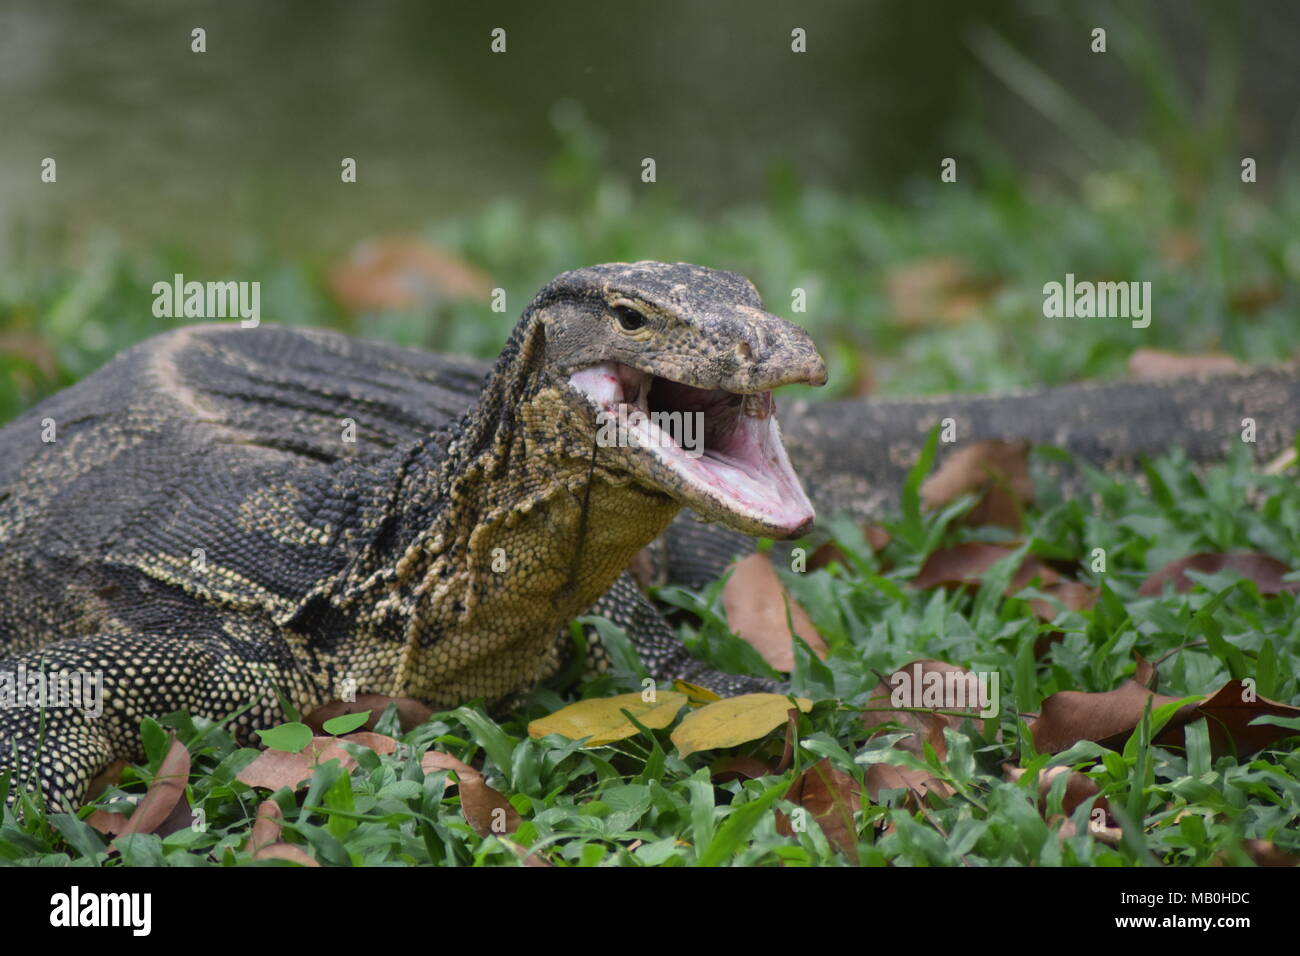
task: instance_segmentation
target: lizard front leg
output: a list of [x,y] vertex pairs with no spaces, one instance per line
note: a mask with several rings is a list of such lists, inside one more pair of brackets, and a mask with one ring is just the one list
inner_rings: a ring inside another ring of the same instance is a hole
[[324,701],[325,695],[296,665],[282,637],[247,643],[224,636],[199,638],[111,633],[65,640],[0,662],[0,775],[10,771],[9,803],[23,790],[41,793],[50,809],[73,811],[80,806],[93,779],[115,760],[142,760],[139,726],[144,717],[159,718],[178,710],[219,721],[242,711],[232,724],[237,737],[247,740],[250,732],[285,721],[282,699],[302,708]]

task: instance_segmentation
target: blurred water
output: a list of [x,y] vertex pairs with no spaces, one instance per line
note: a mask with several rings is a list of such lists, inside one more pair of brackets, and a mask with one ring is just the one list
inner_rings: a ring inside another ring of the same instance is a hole
[[[973,61],[964,38],[970,23],[989,23],[1063,78],[1079,80],[1107,110],[1124,112],[1115,72],[1082,49],[1079,24],[1047,28],[1043,7],[978,0],[916,3],[840,0],[800,6],[774,0],[512,3],[473,6],[440,2],[80,2],[4,0],[0,25],[0,236],[16,221],[81,230],[100,224],[141,243],[166,238],[223,251],[247,235],[295,251],[338,251],[365,234],[407,231],[447,213],[478,209],[495,197],[533,198],[556,179],[551,165],[560,145],[552,121],[558,103],[587,117],[605,136],[604,165],[636,189],[643,156],[657,159],[658,187],[703,210],[766,193],[776,169],[846,189],[889,189],[921,170],[937,170],[938,158],[1000,135],[1016,159],[1030,164],[1055,145],[1023,102],[1009,100]],[[1265,4],[1254,11],[1263,68],[1290,50],[1298,5]],[[39,163],[48,155],[58,161],[58,184],[39,184]],[[359,161],[359,183],[340,183],[340,160],[347,155]],[[506,27],[508,53],[491,54],[489,32]],[[809,53],[790,52],[790,29],[806,29]],[[190,52],[190,30],[205,27],[208,53]],[[1271,107],[1267,90],[1250,101],[1267,117]],[[1291,9],[1287,30],[1269,27]]]

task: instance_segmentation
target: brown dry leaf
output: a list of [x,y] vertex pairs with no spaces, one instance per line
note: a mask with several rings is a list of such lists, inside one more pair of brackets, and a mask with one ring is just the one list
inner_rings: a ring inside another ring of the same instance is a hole
[[1243,366],[1230,356],[1222,354],[1187,355],[1151,348],[1139,348],[1132,353],[1127,363],[1128,378],[1141,381],[1155,381],[1190,376],[1217,375],[1241,370]]
[[396,751],[397,741],[392,736],[361,730],[346,734],[341,740],[366,747],[382,755],[391,755]]
[[[1110,826],[1098,828],[1089,825],[1088,832],[1094,839],[1112,846],[1116,846],[1122,841],[1123,835],[1122,828]],[[1056,814],[1045,817],[1049,827],[1061,824],[1057,833],[1060,840],[1077,835],[1078,831],[1072,820],[1063,815]]]
[[[861,789],[852,776],[833,766],[827,758],[823,758],[796,777],[785,795],[786,799],[804,808],[820,826],[829,841],[848,855],[856,864],[859,860],[854,813],[863,807]],[[778,810],[776,822],[778,832],[791,837],[795,832],[789,818]]]
[[[481,776],[478,770],[449,754],[436,751],[427,751],[421,759],[421,765],[423,772],[427,774],[439,771],[455,771],[459,779],[463,780],[468,776]],[[455,785],[449,781],[449,786]]]
[[[911,730],[911,735],[896,742],[893,746],[923,759],[925,743],[929,743],[940,759],[946,758],[946,743],[943,733],[945,727],[959,728],[965,718],[947,714],[890,709],[895,688],[903,685],[898,675],[905,677],[917,700],[927,685],[939,680],[952,686],[953,696],[947,698],[956,704],[959,684],[964,693],[968,686],[965,680],[958,681],[957,676],[971,674],[968,669],[937,660],[923,659],[904,664],[874,687],[869,708],[860,715],[864,725],[873,734]],[[922,800],[929,791],[948,798],[956,791],[924,770],[879,763],[868,766],[866,780],[871,800],[878,800],[880,792],[887,789],[906,789]],[[983,733],[985,726],[984,719],[978,717],[979,703],[976,699],[966,706],[938,708],[945,710],[961,709],[970,713],[970,718]]]
[[977,503],[961,519],[967,525],[996,525],[1017,530],[1022,526],[1023,509],[1033,501],[1033,486],[1029,471],[1029,441],[988,440],[977,442],[948,456],[940,467],[925,480],[921,487],[922,502],[928,510],[940,509],[966,494],[978,495]]
[[467,822],[482,838],[494,834],[499,836],[516,831],[523,820],[503,794],[487,785],[481,773],[471,772],[460,776],[460,794],[463,813]]
[[[1037,751],[1055,753],[1065,750],[1080,740],[1091,740],[1108,749],[1120,750],[1141,719],[1147,698],[1151,698],[1152,711],[1179,698],[1153,693],[1138,680],[1130,679],[1113,691],[1096,693],[1063,691],[1044,699],[1039,717],[1028,723]],[[1230,680],[1213,694],[1179,708],[1152,743],[1165,748],[1183,748],[1185,725],[1206,716],[1212,754],[1216,757],[1231,752],[1246,757],[1296,732],[1276,725],[1250,725],[1250,720],[1265,715],[1293,718],[1300,715],[1300,708],[1252,695],[1240,681]],[[1139,665],[1138,677],[1153,680]]]
[[[1300,857],[1278,847],[1271,841],[1256,839],[1243,840],[1242,848],[1256,865],[1262,867],[1294,867],[1300,864]],[[1219,854],[1211,865],[1216,866],[1224,866],[1228,865],[1225,854]]]
[[102,834],[116,836],[125,832],[130,818],[121,812],[96,809],[87,817],[85,822]]
[[287,861],[308,867],[320,867],[320,863],[314,859],[299,847],[286,843],[276,843],[259,849],[254,855],[254,859],[262,860],[275,859]]
[[1197,703],[1190,704],[1181,709],[1155,739],[1156,744],[1163,747],[1184,747],[1183,727],[1203,716],[1207,718],[1211,752],[1215,756],[1234,753],[1244,757],[1255,753],[1286,737],[1295,735],[1296,731],[1271,724],[1251,725],[1250,721],[1264,715],[1291,718],[1300,717],[1300,708],[1264,698],[1248,691],[1242,681],[1230,680],[1217,691]]
[[[150,782],[142,800],[132,813],[124,828],[117,835],[153,833],[172,816],[174,811],[180,806],[189,775],[191,763],[189,752],[172,733],[168,750],[161,763],[157,775]],[[187,826],[190,813],[188,806],[183,806]]]
[[58,372],[58,356],[45,338],[38,334],[23,330],[12,329],[0,333],[0,354],[21,358],[29,362],[46,378],[53,378]]
[[[1050,598],[1054,598],[1068,610],[1088,610],[1094,607],[1099,596],[1099,590],[1077,581],[1064,580],[1038,589]],[[1034,598],[1029,601],[1030,608],[1039,619],[1045,622],[1050,622],[1055,619],[1058,610],[1054,602],[1045,598]]]
[[491,293],[492,282],[486,274],[453,253],[420,239],[394,238],[361,242],[346,259],[332,268],[329,284],[338,302],[347,310],[355,313],[386,309],[408,309],[447,300],[485,301]]
[[[846,568],[852,568],[853,564],[843,552],[832,542],[826,542],[818,547],[808,558],[807,570],[816,570],[828,566],[833,562],[837,562]],[[886,547],[892,538],[889,532],[879,525],[869,523],[862,526],[863,534],[866,542],[873,552],[878,553]]]
[[119,759],[113,761],[102,771],[93,778],[86,792],[86,803],[93,803],[104,791],[120,782],[123,772],[129,765],[128,761]]
[[[870,709],[862,711],[861,720],[868,730],[890,724],[914,731],[914,735],[899,741],[896,746],[923,757],[923,742],[929,741],[941,757],[947,753],[942,731],[946,725],[958,729],[966,718],[948,714],[891,709],[895,688],[911,687],[914,700],[920,699],[927,687],[951,686],[953,696],[947,698],[955,702],[959,689],[965,696],[969,689],[969,669],[933,659],[919,659],[901,666],[876,685],[870,699]],[[966,703],[960,706],[944,706],[936,709],[960,710],[969,714],[982,733],[986,729],[983,718],[978,717],[979,701],[966,696]]]
[[[941,586],[948,588],[964,587],[972,590],[978,588],[982,576],[999,561],[1016,551],[1012,546],[982,542],[967,542],[950,547],[938,549],[929,555],[910,586],[921,590]],[[1014,594],[1026,586],[1036,577],[1040,580],[1040,590],[1062,582],[1060,574],[1033,555],[1026,555],[1009,585],[1007,593]]]
[[349,772],[357,766],[354,757],[340,746],[340,741],[353,742],[385,754],[394,753],[396,742],[389,736],[359,731],[341,738],[330,736],[316,736],[299,754],[270,749],[264,751],[237,775],[236,779],[251,787],[275,790],[285,787],[296,789],[310,779],[317,766],[337,758],[344,770]]
[[1174,265],[1187,265],[1199,259],[1202,253],[1202,245],[1199,237],[1196,233],[1183,229],[1172,229],[1162,236],[1160,242],[1160,253],[1163,260]]
[[770,774],[782,772],[776,770],[754,757],[739,754],[726,756],[716,761],[709,767],[710,777],[716,784],[738,779],[756,779]]
[[274,844],[281,838],[283,815],[277,803],[272,800],[264,800],[258,807],[254,824],[246,847],[255,854],[261,849]]
[[882,791],[901,789],[909,791],[907,805],[924,805],[927,794],[932,793],[941,800],[951,797],[955,792],[951,785],[934,777],[924,770],[877,763],[869,766],[866,773],[866,783],[870,797],[873,802],[879,802]]
[[487,785],[481,772],[450,754],[430,750],[421,758],[421,766],[425,773],[441,771],[455,771],[459,783],[462,811],[467,822],[482,838],[494,834],[499,836],[515,832],[522,821],[520,816],[503,794]]
[[722,595],[726,618],[730,629],[756,649],[769,665],[780,671],[791,671],[794,665],[792,641],[786,617],[787,602],[795,632],[823,659],[828,655],[828,649],[805,610],[790,597],[766,554],[753,553],[735,563]]
[[412,730],[427,721],[433,712],[428,706],[414,699],[372,694],[361,694],[352,702],[335,701],[322,706],[303,718],[303,722],[317,734],[325,734],[323,725],[326,721],[339,716],[370,711],[370,716],[360,730],[372,730],[390,703],[396,703],[399,723],[404,732]]
[[[1062,796],[1062,810],[1066,816],[1072,815],[1077,808],[1086,801],[1100,792],[1100,787],[1092,778],[1085,774],[1063,766],[1048,768],[1039,773],[1037,783],[1040,810],[1045,809],[1047,796],[1056,778],[1064,774],[1068,775],[1065,792]],[[1004,768],[1006,778],[1012,782],[1020,780],[1026,771],[1021,768],[1009,766]],[[1102,809],[1109,815],[1110,808],[1106,797],[1100,797],[1094,802],[1093,807]]]
[[1237,552],[1228,554],[1205,553],[1194,554],[1170,563],[1146,579],[1137,592],[1142,596],[1160,596],[1166,581],[1172,581],[1176,593],[1187,593],[1197,586],[1184,572],[1188,570],[1209,574],[1229,569],[1254,582],[1261,595],[1270,596],[1285,591],[1300,592],[1300,582],[1286,582],[1281,579],[1292,571],[1284,564],[1271,556],[1256,552]]
[[[1037,781],[1039,811],[1051,827],[1060,824],[1057,834],[1062,839],[1076,835],[1078,831],[1073,821],[1069,818],[1079,806],[1098,794],[1100,789],[1094,780],[1085,774],[1060,766],[1046,769],[1039,773]],[[1099,827],[1090,823],[1088,831],[1093,838],[1110,845],[1117,845],[1122,838],[1122,830],[1111,817],[1109,802],[1105,797],[1099,797],[1092,803],[1092,814],[1100,809],[1105,815],[1105,824]],[[1065,791],[1062,795],[1062,814],[1047,814],[1047,797],[1056,779],[1064,774],[1068,775]],[[1021,768],[1008,765],[1003,767],[1007,779],[1013,782],[1020,780],[1026,771]]]
[[[1067,610],[1088,610],[1094,607],[1099,597],[1099,590],[1077,581],[1065,580],[1038,589],[1047,597],[1029,599],[1029,605],[1032,612],[1042,621],[1049,623],[1054,620],[1058,612],[1057,601]],[[1050,646],[1063,640],[1064,633],[1056,630],[1042,633],[1035,639],[1034,652],[1035,659],[1041,659],[1047,652]]]
[[959,324],[976,316],[1000,283],[975,276],[963,261],[948,256],[918,260],[890,269],[885,278],[886,292],[890,302],[892,316],[896,323],[905,327],[918,327],[936,324]]
[[1281,300],[1283,293],[1282,286],[1271,278],[1241,286],[1232,293],[1229,300],[1234,310],[1242,313],[1254,315],[1273,303]]
[[826,542],[815,549],[808,559],[807,570],[812,571],[826,567],[835,562],[846,568],[852,568],[853,564],[838,546],[831,542]]
[[1048,696],[1042,703],[1039,716],[1028,724],[1037,751],[1058,754],[1081,740],[1089,740],[1111,749],[1120,749],[1142,717],[1146,701],[1151,698],[1153,711],[1179,698],[1154,694],[1139,682],[1129,679],[1116,689],[1106,692],[1061,691]]

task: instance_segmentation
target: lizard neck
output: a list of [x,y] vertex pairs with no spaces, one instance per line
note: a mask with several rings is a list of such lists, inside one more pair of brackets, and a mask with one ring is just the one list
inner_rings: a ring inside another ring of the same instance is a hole
[[646,489],[605,468],[589,426],[577,420],[562,386],[547,383],[541,374],[542,330],[539,322],[522,322],[487,382],[479,404],[443,437],[423,442],[405,452],[382,526],[336,593],[366,648],[357,686],[401,696],[414,696],[449,706],[475,697],[498,698],[532,683],[560,629],[608,588],[636,554],[665,528],[681,507],[666,495]]

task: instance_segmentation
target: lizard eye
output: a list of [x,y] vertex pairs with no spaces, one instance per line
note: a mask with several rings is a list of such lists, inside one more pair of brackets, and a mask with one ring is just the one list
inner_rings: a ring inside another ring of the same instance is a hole
[[645,327],[646,323],[646,317],[635,309],[627,306],[617,306],[612,310],[620,328],[626,332],[635,332]]

